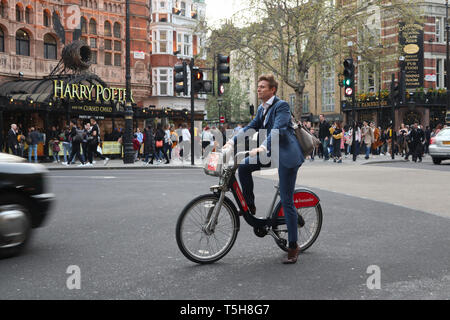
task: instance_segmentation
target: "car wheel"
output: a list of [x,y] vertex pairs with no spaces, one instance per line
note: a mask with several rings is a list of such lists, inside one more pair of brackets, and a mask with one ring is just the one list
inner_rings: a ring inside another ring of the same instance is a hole
[[0,258],[5,258],[15,256],[23,252],[31,236],[31,220],[29,208],[29,200],[25,197],[18,194],[8,193],[0,195]]
[[439,165],[441,163],[441,159],[436,158],[432,158],[433,163],[437,165]]

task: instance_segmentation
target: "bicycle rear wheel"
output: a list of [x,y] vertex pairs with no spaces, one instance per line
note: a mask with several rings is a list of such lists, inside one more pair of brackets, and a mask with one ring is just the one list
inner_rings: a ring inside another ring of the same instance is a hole
[[[306,207],[297,208],[297,214],[302,217],[299,218],[298,231],[298,245],[300,248],[300,252],[306,251],[316,240],[319,235],[321,229],[322,223],[322,210],[319,202],[315,207]],[[287,226],[284,220],[284,216],[276,218],[279,220],[279,224],[273,227],[273,231],[282,239],[284,240],[283,243],[276,242],[279,247],[283,250],[287,252],[288,250],[288,235]],[[302,223],[301,218],[303,218],[304,224],[302,227]]]
[[239,230],[239,218],[238,213],[233,203],[226,197],[218,215],[218,220],[213,233],[208,234],[206,227],[213,212],[215,206],[219,199],[218,195],[212,194],[207,194],[198,197],[190,202],[183,210],[178,219],[176,229],[176,235],[177,243],[181,252],[191,261],[201,264],[206,264],[216,262],[225,256],[230,250],[234,244]]

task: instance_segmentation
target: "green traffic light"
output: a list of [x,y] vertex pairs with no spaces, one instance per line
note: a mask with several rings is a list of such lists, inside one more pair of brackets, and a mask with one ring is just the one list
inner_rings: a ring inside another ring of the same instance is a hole
[[345,79],[344,82],[345,87],[346,86],[350,86],[351,84],[351,79]]

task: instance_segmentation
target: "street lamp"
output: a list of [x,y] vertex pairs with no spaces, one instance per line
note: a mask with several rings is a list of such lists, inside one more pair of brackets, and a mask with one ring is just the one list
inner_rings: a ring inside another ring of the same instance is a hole
[[124,156],[123,160],[124,164],[130,164],[134,163],[134,153],[132,140],[133,132],[133,112],[131,102],[131,87],[130,82],[131,78],[130,71],[130,5],[129,0],[126,0],[126,90],[125,113],[125,131],[123,137],[124,152]]
[[449,60],[450,62],[449,56],[450,58],[449,41],[449,35],[450,27],[448,21],[448,0],[446,0],[445,6],[446,12],[446,18],[445,22],[446,26],[446,59],[447,63],[446,64],[446,75],[447,73],[446,82],[446,107],[448,113],[450,110],[450,94],[449,90],[450,86],[450,65]]

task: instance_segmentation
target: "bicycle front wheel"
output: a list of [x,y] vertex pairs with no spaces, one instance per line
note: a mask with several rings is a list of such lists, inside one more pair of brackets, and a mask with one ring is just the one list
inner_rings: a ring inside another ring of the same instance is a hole
[[213,213],[215,206],[219,199],[218,195],[212,194],[207,194],[198,197],[190,202],[183,210],[178,219],[176,229],[176,235],[177,243],[181,252],[191,261],[201,264],[206,264],[216,262],[225,256],[230,250],[234,244],[239,230],[239,217],[236,209],[231,200],[225,198],[222,206],[219,212],[217,223],[212,232],[207,232],[206,227]]

